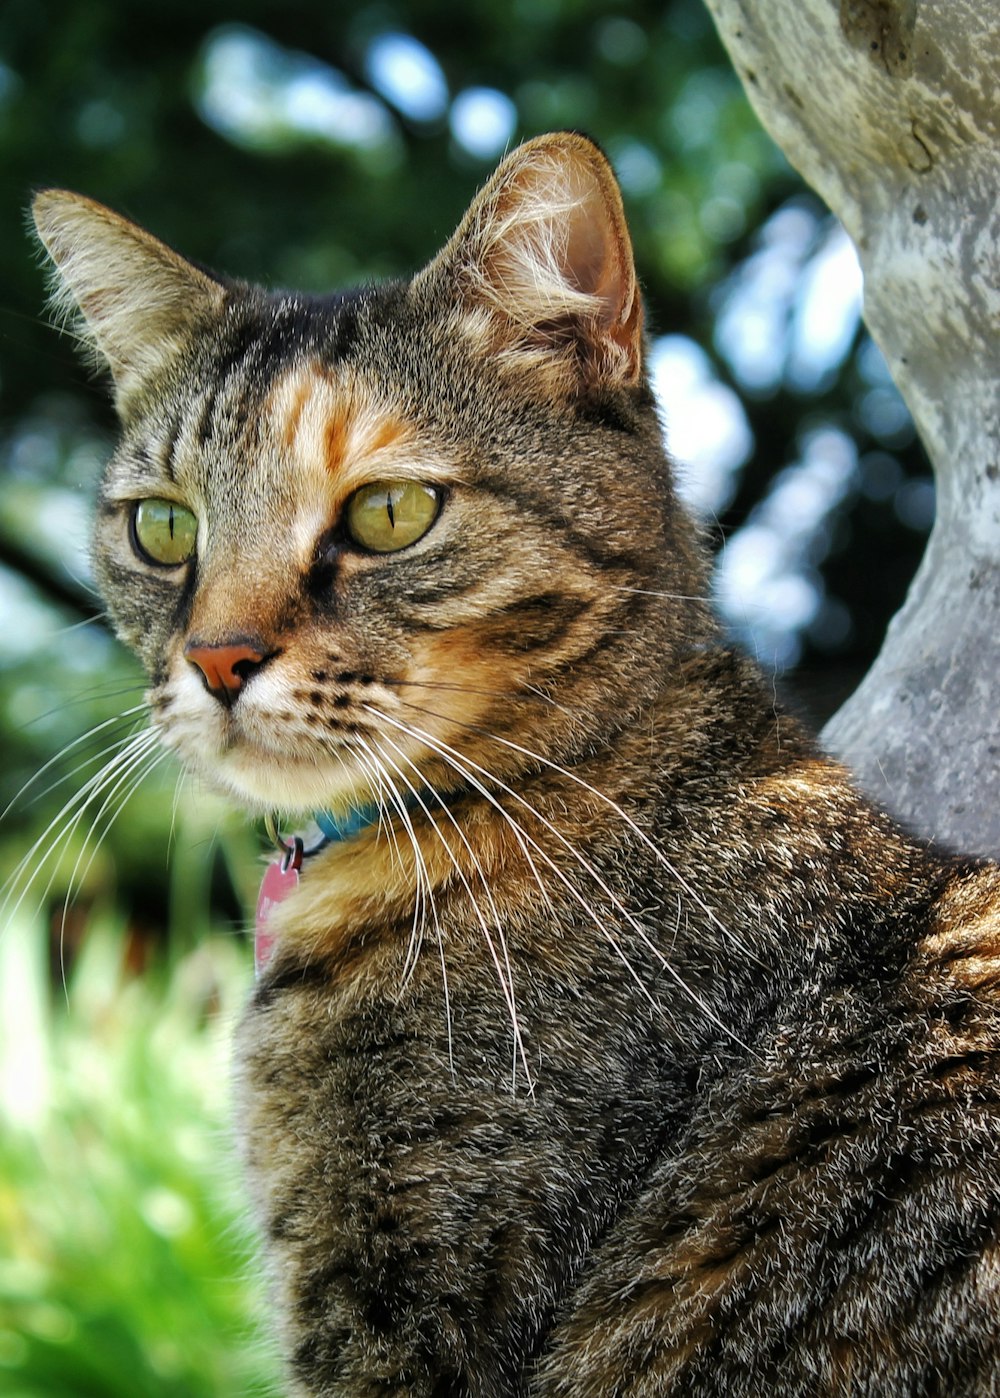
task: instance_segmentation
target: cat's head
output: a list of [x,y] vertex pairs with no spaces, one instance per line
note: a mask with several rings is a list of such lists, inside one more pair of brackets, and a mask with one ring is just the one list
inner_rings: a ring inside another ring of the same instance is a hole
[[474,772],[507,776],[530,763],[529,752],[563,761],[636,716],[705,625],[701,563],[673,497],[643,360],[642,310],[619,191],[603,154],[583,136],[559,134],[532,140],[506,158],[442,252],[411,281],[323,297],[263,291],[196,268],[137,226],[80,195],[46,190],[34,202],[38,231],[57,269],[57,293],[112,374],[123,435],[102,484],[95,527],[95,571],[117,629],[149,670],[153,718],[186,765],[254,809],[305,810],[364,802],[375,787],[455,789]]

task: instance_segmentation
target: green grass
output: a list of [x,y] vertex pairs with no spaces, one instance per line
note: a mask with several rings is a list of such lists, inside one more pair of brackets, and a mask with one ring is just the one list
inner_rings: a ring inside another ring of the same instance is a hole
[[93,916],[64,998],[50,993],[45,929],[16,919],[0,936],[0,1393],[12,1398],[240,1398],[280,1392],[275,1358],[264,1336],[266,1304],[240,1195],[239,1173],[229,1127],[228,1043],[251,976],[249,951],[232,938],[209,938],[170,968],[135,977],[123,969],[124,936],[113,915]]

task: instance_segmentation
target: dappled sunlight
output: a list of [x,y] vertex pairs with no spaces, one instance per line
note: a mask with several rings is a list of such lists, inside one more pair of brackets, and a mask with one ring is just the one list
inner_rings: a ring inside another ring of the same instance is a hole
[[286,147],[304,139],[315,139],[364,151],[389,152],[395,145],[394,121],[387,108],[372,95],[356,89],[341,71],[303,53],[291,53],[258,31],[241,25],[228,25],[210,35],[205,44],[196,101],[203,120],[229,139],[255,150]]

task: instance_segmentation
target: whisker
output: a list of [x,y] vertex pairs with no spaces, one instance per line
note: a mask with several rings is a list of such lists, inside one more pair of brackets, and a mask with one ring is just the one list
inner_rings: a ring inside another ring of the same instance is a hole
[[[69,841],[89,807],[103,795],[118,779],[119,773],[146,754],[158,742],[154,730],[145,729],[131,737],[121,749],[75,792],[50,821],[15,867],[8,882],[9,891],[0,905],[0,913],[14,917],[34,884],[38,872],[58,840],[64,845]],[[53,868],[41,897],[41,902],[46,898],[58,871]],[[24,883],[16,902],[10,907],[11,901],[28,872],[37,861],[37,866]]]
[[[30,805],[35,805],[59,788],[73,782],[81,773],[92,769],[95,763],[99,763],[125,746],[139,729],[134,724],[129,734],[108,744],[76,764],[33,795]],[[36,777],[41,773],[35,773]]]
[[577,706],[565,706],[546,693],[538,686],[524,682],[520,688],[513,690],[506,690],[455,683],[449,683],[436,681],[408,680],[394,678],[381,681],[391,689],[414,688],[475,695],[512,702],[537,702],[565,712],[578,712]]
[[393,809],[398,809],[401,803],[405,810],[405,804],[378,760],[377,756],[363,740],[361,747],[367,761],[366,766],[359,751],[358,758],[366,772],[370,772],[376,784],[375,792],[379,815],[379,825],[377,837],[384,833],[394,852],[397,864],[402,873],[405,869],[390,810],[387,807],[384,793],[388,790],[390,803]]
[[[70,907],[78,890],[84,886],[88,874],[104,841],[127,802],[160,764],[166,760],[167,754],[163,749],[151,752],[147,747],[135,757],[108,792],[100,808],[93,817],[83,845],[69,877],[60,920],[60,963],[64,993],[68,994],[65,977],[64,952],[65,929]],[[98,825],[109,806],[116,802],[109,818],[95,840]],[[89,845],[93,845],[82,871],[80,866]],[[82,809],[76,820],[83,815]]]
[[[664,969],[674,975],[685,990],[694,995],[683,983],[626,908],[607,886],[582,854],[524,797],[468,758],[461,757],[445,745],[438,749],[434,739],[427,735],[424,739],[445,759],[460,776],[481,793],[507,822],[518,838],[529,843],[580,905],[615,951],[642,992],[655,1008],[661,1008],[634,969],[619,944],[594,908],[536,840],[525,832],[488,789],[474,777],[464,764],[468,763],[517,800],[557,838],[608,895],[610,901],[633,925]],[[418,730],[397,724],[406,733],[418,739],[422,736]],[[547,904],[552,907],[551,900],[546,890]],[[389,722],[393,722],[388,715],[383,715]]]
[[[469,894],[482,926],[507,1001],[514,1033],[514,1056],[512,1090],[516,1091],[518,1048],[523,1062],[525,1057],[518,1015],[516,1009],[516,995],[508,946],[498,910],[480,861],[452,812],[435,788],[429,785],[414,761],[383,732],[380,740],[390,745],[416,774],[425,789],[429,790],[453,826],[474,864],[485,893],[496,928],[506,970],[506,982],[501,971],[484,921],[469,887],[447,844],[445,846]],[[524,1064],[529,1093],[533,1094],[534,1090],[530,1072],[525,1060]],[[432,820],[435,829],[441,838],[436,825]]]
[[[5,819],[18,802],[47,771],[63,759],[70,752],[81,744],[91,740],[99,733],[110,726],[124,723],[129,717],[145,712],[145,705],[137,705],[95,725],[84,733],[67,743],[55,754],[50,758],[25,782],[0,813],[0,820]],[[90,758],[68,776],[72,776],[93,761],[99,760],[111,748],[104,748],[102,752]],[[39,795],[43,796],[69,778],[67,777],[44,789]]]
[[656,590],[616,584],[611,584],[611,590],[637,595],[655,596],[667,600],[679,600],[700,602],[711,605],[713,601],[712,596],[688,594],[679,594]]
[[[524,1068],[529,1091],[533,1096],[534,1088],[517,1012],[512,970],[500,916],[481,865],[467,838],[444,800],[434,787],[428,785],[413,761],[386,735],[382,733],[380,741],[387,743],[411,766],[452,824],[477,869],[495,924],[506,970],[502,966],[485,918],[469,882],[454,852],[420,794],[397,764],[383,752],[382,756],[390,764],[410,790],[415,800],[424,813],[445,850],[466,892],[480,925],[498,977],[502,993],[510,1015],[515,1043],[515,1065],[519,1056]],[[516,1091],[516,1072],[512,1087]]]
[[426,919],[426,898],[430,890],[430,881],[423,856],[404,800],[383,768],[378,756],[363,739],[355,735],[353,745],[359,764],[368,775],[369,785],[374,779],[379,808],[379,833],[386,829],[392,841],[401,872],[405,869],[392,821],[383,805],[383,791],[388,792],[389,800],[407,831],[414,854],[416,879],[413,920],[407,946],[402,976],[402,988],[408,983],[422,944]]
[[[538,753],[475,724],[467,723],[455,719],[450,721],[523,755],[532,761],[558,773],[595,796],[617,815],[632,830],[679,887],[684,891],[731,944],[744,954],[762,966],[762,961],[750,947],[730,930],[684,877],[680,873],[659,847],[621,806],[603,792],[572,771]],[[439,719],[443,716],[423,707],[400,700],[405,706]]]
[[[75,623],[68,623],[56,629],[49,634],[50,639],[57,639],[92,626],[97,626],[103,631],[107,631],[108,621],[107,612],[103,611],[84,617]],[[70,574],[75,582],[95,597],[99,597],[98,593],[75,574]]]
[[36,839],[15,868],[11,876],[10,883],[13,887],[53,833],[70,814],[77,805],[80,809],[74,819],[78,819],[87,806],[113,778],[119,765],[129,760],[134,753],[154,742],[154,735],[147,729],[128,738],[117,753],[73,793]]
[[[433,886],[426,865],[425,859],[405,802],[385,773],[386,782],[398,814],[410,840],[414,855],[417,884],[415,892],[414,920],[412,926],[402,973],[401,994],[413,973],[422,946],[428,906],[433,920],[441,967],[449,1069],[454,1080],[455,1074],[453,1030],[449,987],[443,937],[438,916]],[[383,771],[378,755],[372,752],[365,740],[358,740],[379,772]]]
[[[97,700],[108,700],[120,698],[126,695],[144,693],[147,687],[144,682],[111,688],[105,685],[96,685],[78,692],[71,698],[63,699],[60,703],[32,716],[19,725],[19,731],[26,732],[36,725],[55,715],[65,713],[72,709]],[[127,713],[141,712],[147,706],[143,704],[124,711],[119,710],[109,721],[120,719]]]
[[[592,877],[613,906],[619,911],[680,990],[724,1033],[743,1048],[748,1048],[687,983],[652,941],[647,932],[601,877],[599,873],[568,839],[521,794],[465,755],[458,754],[446,744],[415,726],[408,727],[379,711],[380,717],[409,735],[425,742],[461,773],[463,764],[467,764],[498,786],[522,805],[549,830]],[[613,948],[640,989],[654,1007],[662,1009],[643,982],[610,932],[572,883],[533,839],[525,831],[525,836],[568,890],[588,913]],[[497,809],[503,812],[503,808],[493,800]],[[488,799],[489,794],[479,786]]]
[[168,862],[175,842],[178,817],[184,785],[189,775],[182,766],[178,772],[175,782],[171,808],[171,818],[168,832],[167,849]]

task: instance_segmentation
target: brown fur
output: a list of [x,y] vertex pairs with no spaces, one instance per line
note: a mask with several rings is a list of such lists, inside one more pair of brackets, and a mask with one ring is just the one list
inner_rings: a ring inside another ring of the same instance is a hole
[[[677,505],[643,366],[642,313],[619,191],[599,150],[567,133],[528,142],[501,166],[442,253],[411,282],[324,301],[264,293],[196,272],[142,231],[74,195],[47,193],[36,208],[40,231],[117,382],[125,429],[102,486],[95,560],[117,628],[148,665],[153,722],[188,766],[253,809],[295,814],[379,804],[380,821],[306,859],[299,890],[275,911],[276,952],[247,1011],[237,1044],[239,1115],[249,1181],[271,1264],[292,1393],[319,1398],[433,1394],[459,1398],[999,1394],[1000,874],[920,847],[868,804],[773,699],[757,669],[722,646],[704,596],[708,566],[694,528]],[[420,482],[440,495],[435,522],[406,548],[373,555],[350,538],[344,511],[355,489],[380,480]],[[147,497],[177,499],[199,518],[198,558],[176,569],[153,567],[131,546],[130,510]],[[212,695],[184,654],[194,642],[264,657]],[[158,297],[152,330],[134,276],[147,262]]]

